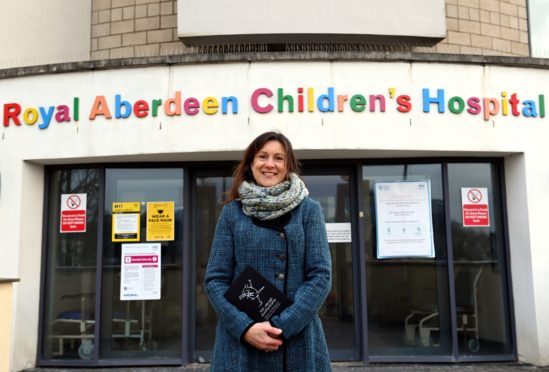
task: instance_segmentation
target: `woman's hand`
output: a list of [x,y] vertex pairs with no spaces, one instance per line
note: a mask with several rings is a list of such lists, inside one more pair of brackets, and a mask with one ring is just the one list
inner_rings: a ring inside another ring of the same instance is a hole
[[262,350],[266,352],[275,351],[281,346],[283,342],[280,338],[282,330],[274,327],[267,321],[259,323],[256,323],[245,332],[244,338],[247,342],[258,349]]

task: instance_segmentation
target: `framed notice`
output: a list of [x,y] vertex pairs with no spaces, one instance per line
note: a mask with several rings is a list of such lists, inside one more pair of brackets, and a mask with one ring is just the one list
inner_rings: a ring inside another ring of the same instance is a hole
[[115,242],[133,242],[131,241],[140,242],[140,214],[141,206],[140,202],[116,202],[112,204],[112,241]]
[[377,238],[377,258],[381,259],[388,258],[420,257],[434,258],[434,248],[430,194],[430,180],[422,181],[405,181],[377,182],[374,186],[376,214]]
[[121,272],[120,295],[120,300],[155,300],[160,299],[161,289],[161,243],[138,243],[136,244],[122,244],[121,263]]
[[164,202],[147,202],[147,241],[173,241],[175,236],[174,231],[175,221],[174,210],[174,201],[166,201]]

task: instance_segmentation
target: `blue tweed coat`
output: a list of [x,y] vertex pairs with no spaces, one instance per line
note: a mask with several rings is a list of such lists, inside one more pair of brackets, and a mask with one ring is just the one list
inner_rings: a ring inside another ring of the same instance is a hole
[[[282,229],[260,226],[242,212],[241,204],[235,200],[223,208],[217,225],[205,278],[205,287],[218,318],[211,371],[331,371],[330,360],[321,323],[317,313],[331,289],[331,261],[326,234],[324,218],[319,203],[307,197],[291,212],[291,216]],[[275,352],[266,353],[253,347],[243,340],[243,335],[254,323],[245,313],[240,311],[225,299],[224,294],[232,282],[248,264],[253,267],[295,302],[279,315],[270,319],[271,324],[283,330],[284,344]]]

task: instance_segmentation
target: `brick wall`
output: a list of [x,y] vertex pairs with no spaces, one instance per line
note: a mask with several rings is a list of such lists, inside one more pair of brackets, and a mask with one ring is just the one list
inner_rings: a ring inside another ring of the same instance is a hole
[[432,48],[416,48],[417,51],[442,53],[517,56],[529,56],[528,26],[526,0],[446,0],[446,11],[447,33],[446,38]]
[[162,55],[180,54],[184,53],[185,47],[177,36],[177,2],[173,0],[92,0],[91,41],[91,59],[97,60],[104,59],[157,56]]
[[[104,59],[183,54],[188,50],[177,37],[177,0],[92,0],[91,41],[91,59]],[[526,0],[446,0],[446,11],[447,33],[446,38],[433,47],[415,47],[416,52],[518,56],[529,56]]]

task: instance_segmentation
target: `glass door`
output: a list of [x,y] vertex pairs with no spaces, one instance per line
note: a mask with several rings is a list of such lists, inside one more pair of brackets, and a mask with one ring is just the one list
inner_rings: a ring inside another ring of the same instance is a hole
[[[512,317],[509,296],[510,291],[504,225],[504,207],[501,170],[497,162],[471,162],[446,162],[445,163],[364,165],[362,169],[363,242],[365,258],[367,309],[368,361],[481,361],[513,359]],[[380,253],[390,239],[398,249],[414,247],[417,232],[408,229],[421,210],[417,192],[403,196],[393,191],[390,207],[377,193],[380,189],[414,183],[428,185],[429,195],[423,203],[430,208],[429,217],[418,220],[428,223],[432,228],[433,254],[387,256]]]
[[183,185],[183,170],[179,168],[159,168],[149,169],[138,168],[134,169],[107,169],[105,176],[105,194],[103,238],[101,319],[99,359],[143,360],[152,358],[158,363],[166,359],[181,359],[181,334],[186,331],[182,322]]
[[332,289],[319,313],[322,321],[332,361],[353,360],[360,360],[359,335],[360,333],[356,316],[358,303],[355,287],[358,275],[355,266],[356,239],[354,233],[355,229],[352,217],[356,215],[355,208],[356,198],[351,185],[354,185],[354,173],[352,168],[340,167],[336,169],[310,167],[304,169],[304,180],[312,198],[319,202],[322,206],[325,218],[332,261]]
[[[390,360],[407,356],[422,356],[425,361],[431,356],[448,355],[452,354],[450,307],[448,281],[448,265],[442,175],[442,164],[399,164],[397,165],[367,165],[362,168],[362,183],[364,226],[364,237],[368,333],[368,352],[371,360],[380,357]],[[392,247],[400,248],[412,245],[417,233],[409,229],[406,221],[416,218],[413,213],[418,210],[420,205],[415,199],[416,191],[409,197],[400,199],[386,208],[391,215],[385,219],[383,228],[377,227],[379,207],[376,202],[375,188],[378,183],[386,187],[410,184],[411,181],[417,181],[417,185],[428,185],[428,200],[423,202],[425,208],[431,208],[430,216],[419,221],[427,228],[431,230],[434,243],[434,257],[421,256],[409,257],[405,254],[388,257],[379,254],[379,240],[391,241]],[[387,237],[391,233],[391,240]]]
[[193,198],[191,203],[192,243],[192,250],[191,265],[196,271],[193,277],[191,296],[194,300],[191,305],[192,309],[190,313],[194,315],[194,329],[191,333],[193,339],[191,343],[194,351],[191,355],[194,362],[203,362],[210,361],[215,338],[216,316],[214,309],[210,304],[204,288],[204,282],[205,274],[217,221],[225,200],[224,193],[228,191],[232,184],[232,178],[229,167],[225,168],[194,171],[191,177]]
[[[45,290],[44,295],[45,299],[42,346],[43,356],[47,359],[90,363],[96,352],[95,326],[96,322],[95,309],[96,298],[97,240],[99,213],[99,201],[101,173],[96,169],[60,169],[50,172],[48,202],[46,210],[49,223],[46,243]],[[77,232],[63,231],[62,224],[69,219],[62,216],[63,210],[69,210],[83,202],[86,212],[85,225]]]
[[[332,290],[320,311],[329,348],[333,360],[356,360],[360,358],[357,326],[356,321],[355,284],[355,272],[353,254],[354,238],[351,220],[352,198],[351,188],[352,173],[350,169],[344,172],[338,171],[308,169],[303,178],[310,192],[310,196],[322,204],[326,221],[331,228],[333,241],[330,245],[333,266],[333,281]],[[198,362],[210,361],[215,335],[216,315],[208,300],[203,287],[204,277],[214,232],[219,214],[223,206],[224,194],[231,186],[232,179],[229,168],[213,170],[196,170],[192,176],[193,197],[192,206],[192,229],[193,233],[192,244],[192,266],[196,268],[193,286],[194,307],[191,311],[195,318],[193,361]]]
[[513,350],[513,340],[511,328],[506,254],[503,223],[502,197],[498,164],[486,162],[465,163],[448,163],[449,195],[455,280],[455,294],[456,340],[461,360],[481,360],[488,355],[510,355]]

